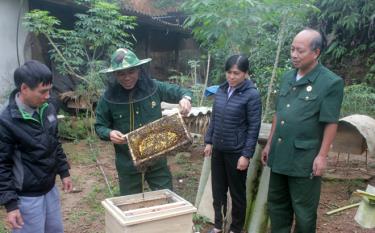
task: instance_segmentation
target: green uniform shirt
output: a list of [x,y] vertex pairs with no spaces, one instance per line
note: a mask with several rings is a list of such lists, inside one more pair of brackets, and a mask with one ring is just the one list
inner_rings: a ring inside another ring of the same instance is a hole
[[285,74],[282,81],[276,107],[276,113],[277,119],[275,131],[272,140],[268,163],[273,172],[290,176],[303,177],[309,177],[312,171],[313,162],[319,151],[321,146],[325,125],[328,123],[337,123],[339,118],[340,109],[343,97],[343,88],[344,84],[342,79],[319,63],[315,68],[298,81],[296,81],[297,70],[293,70]]
[[[139,128],[148,123],[156,120],[162,117],[161,104],[162,101],[173,103],[178,103],[181,98],[186,95],[191,97],[192,93],[189,91],[178,86],[154,80],[156,82],[157,88],[156,92],[147,98],[135,103],[130,104],[128,103],[117,104],[108,102],[102,97],[99,101],[96,110],[96,116],[95,131],[102,140],[110,140],[109,136],[110,130],[117,130],[124,134],[128,133],[132,130]],[[131,158],[129,156],[129,150],[127,145],[121,145],[115,144],[115,150],[117,155],[122,155],[121,157],[131,162]],[[131,168],[133,163],[128,163]]]

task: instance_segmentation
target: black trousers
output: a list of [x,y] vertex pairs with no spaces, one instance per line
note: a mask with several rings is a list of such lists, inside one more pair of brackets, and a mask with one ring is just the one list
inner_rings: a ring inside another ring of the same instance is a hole
[[241,156],[241,154],[235,154],[213,150],[211,162],[212,178],[213,205],[215,214],[215,228],[222,229],[223,219],[223,215],[225,216],[226,212],[227,192],[229,187],[230,194],[232,199],[232,223],[229,229],[235,233],[240,233],[243,227],[246,213],[246,182],[247,170],[243,171],[237,170],[237,164],[238,160]]

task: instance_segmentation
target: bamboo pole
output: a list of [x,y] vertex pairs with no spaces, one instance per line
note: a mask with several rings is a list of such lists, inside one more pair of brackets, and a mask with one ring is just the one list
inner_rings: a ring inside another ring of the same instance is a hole
[[253,157],[250,162],[250,164],[248,170],[246,184],[246,196],[247,202],[246,215],[245,220],[244,229],[247,229],[250,221],[250,218],[252,214],[252,210],[253,202],[256,196],[256,193],[259,180],[259,175],[260,173],[262,168],[260,158],[261,160],[261,154],[263,147],[259,144],[257,144],[255,152]]
[[325,214],[327,215],[332,215],[339,212],[352,208],[356,207],[360,205],[360,203],[357,203],[353,204],[346,206],[330,211]]
[[114,195],[113,193],[107,177],[104,171],[98,158],[95,159],[96,163],[96,164],[101,172],[103,176],[109,192],[111,196],[115,196]]
[[262,174],[260,178],[260,180],[258,190],[255,201],[254,202],[254,206],[250,221],[248,228],[248,233],[262,233],[267,231],[268,224],[267,203],[269,184],[270,172],[270,168],[268,167],[263,167]]
[[262,121],[263,123],[266,118],[269,111],[271,95],[273,88],[273,84],[276,77],[276,71],[278,66],[280,55],[281,49],[284,39],[284,34],[286,27],[287,14],[284,14],[281,21],[279,34],[278,37],[278,45],[275,59],[274,64],[273,71],[272,69],[272,74],[268,87],[266,102],[264,113]]
[[110,184],[106,175],[103,168],[102,167],[100,162],[96,155],[97,155],[97,153],[94,149],[91,142],[89,144],[91,153],[94,155],[95,155],[95,159],[96,165],[99,169],[101,172],[103,176],[109,192],[112,197],[113,195],[113,194]]

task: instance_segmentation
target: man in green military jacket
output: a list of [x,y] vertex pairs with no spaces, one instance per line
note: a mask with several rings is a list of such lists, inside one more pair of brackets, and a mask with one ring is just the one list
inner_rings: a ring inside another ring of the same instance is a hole
[[343,94],[343,80],[318,62],[318,58],[321,53],[323,43],[323,39],[320,33],[312,29],[305,29],[296,35],[291,46],[291,56],[293,65],[296,69],[288,72],[283,76],[276,106],[276,112],[273,118],[271,132],[267,143],[262,153],[262,161],[270,166],[271,170],[268,198],[268,205],[271,222],[272,233],[290,233],[294,217],[295,215],[295,233],[312,233],[316,231],[317,208],[319,203],[321,184],[321,177],[326,167],[328,152],[336,134],[337,126]]
[[[113,141],[116,155],[115,163],[119,178],[120,194],[125,195],[142,192],[142,174],[134,167],[124,135],[125,134],[146,124],[162,117],[161,102],[179,103],[181,114],[186,115],[190,112],[191,106],[191,92],[178,86],[154,80],[149,77],[142,65],[151,61],[150,58],[141,60],[130,50],[120,48],[111,56],[111,67],[101,72],[110,74],[114,79],[108,83],[108,88],[100,99],[96,109],[96,119],[95,128],[96,132],[101,139]],[[152,190],[164,189],[165,188],[172,189],[172,178],[165,157],[158,160],[148,167],[144,173],[144,178]]]

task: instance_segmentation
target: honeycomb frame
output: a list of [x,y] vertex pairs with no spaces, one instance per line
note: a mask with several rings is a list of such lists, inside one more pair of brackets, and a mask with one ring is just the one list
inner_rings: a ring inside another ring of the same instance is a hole
[[162,157],[174,152],[176,152],[193,142],[190,134],[188,131],[184,121],[179,113],[177,113],[170,116],[166,116],[159,119],[133,131],[125,135],[133,162],[136,167],[141,167],[145,166],[154,160]]

